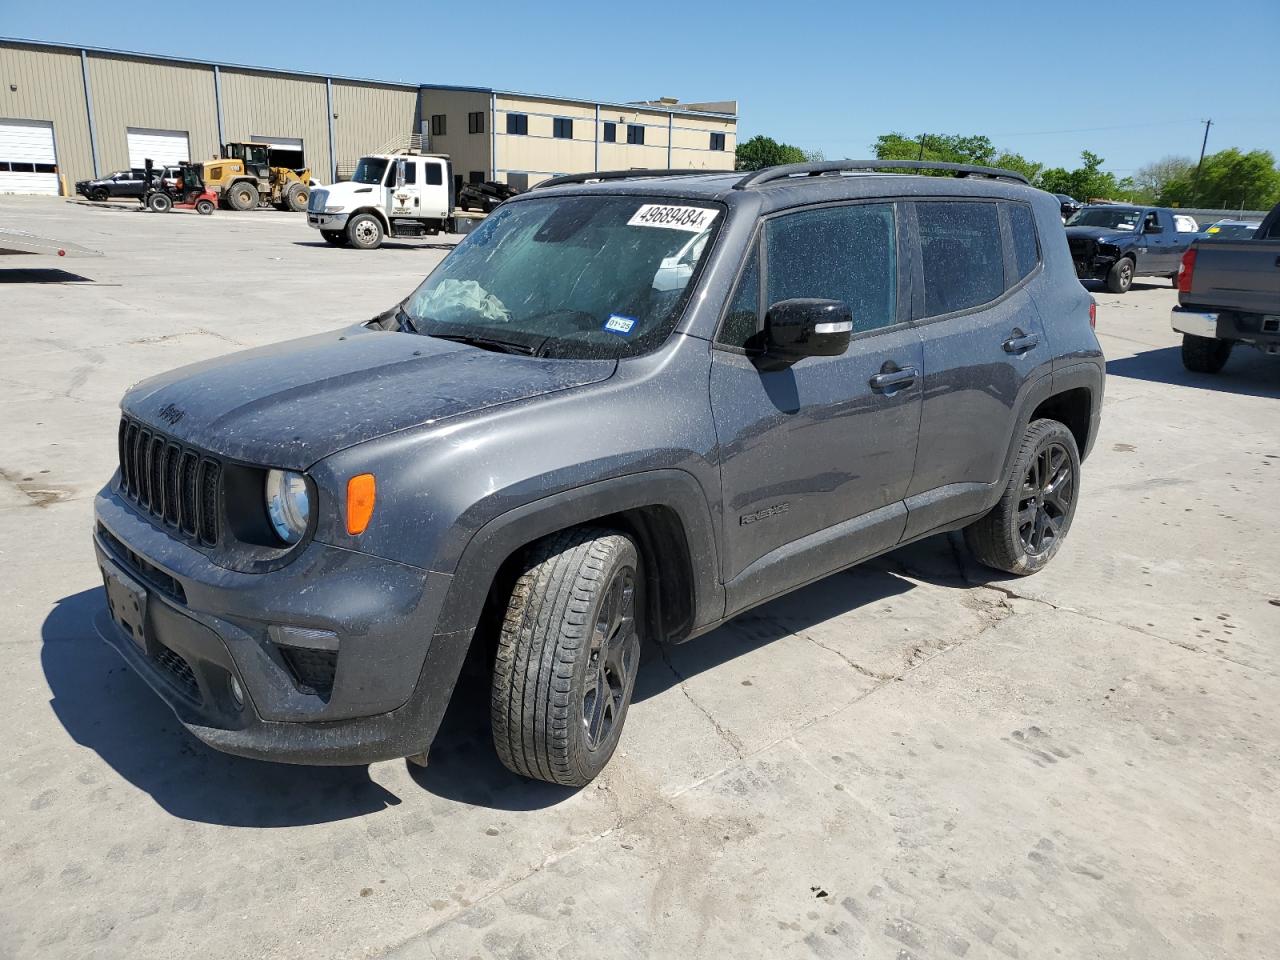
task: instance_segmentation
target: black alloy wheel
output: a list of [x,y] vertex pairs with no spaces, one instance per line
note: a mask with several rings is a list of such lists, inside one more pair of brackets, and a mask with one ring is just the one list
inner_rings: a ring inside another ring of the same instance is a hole
[[1018,523],[1019,535],[1024,549],[1030,557],[1042,556],[1050,550],[1059,537],[1064,522],[1070,514],[1072,502],[1075,494],[1075,476],[1072,458],[1061,443],[1052,443],[1036,453],[1024,477],[1019,502]]
[[628,566],[619,568],[606,589],[591,639],[589,672],[582,702],[581,720],[585,728],[587,745],[592,750],[598,749],[609,737],[622,714],[622,709],[631,690],[640,650],[640,641],[635,618],[635,570]]

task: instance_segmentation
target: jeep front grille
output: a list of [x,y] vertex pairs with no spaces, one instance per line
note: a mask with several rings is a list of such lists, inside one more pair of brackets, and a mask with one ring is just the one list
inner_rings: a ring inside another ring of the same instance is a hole
[[141,509],[165,524],[206,545],[215,546],[219,540],[218,494],[221,465],[218,460],[184,445],[128,417],[122,417],[119,430],[120,492]]

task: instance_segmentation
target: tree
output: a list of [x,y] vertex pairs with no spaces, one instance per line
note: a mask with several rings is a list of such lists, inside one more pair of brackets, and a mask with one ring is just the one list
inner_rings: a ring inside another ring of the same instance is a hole
[[1037,185],[1045,191],[1069,195],[1078,200],[1115,198],[1125,190],[1114,175],[1101,169],[1103,158],[1085,149],[1081,154],[1082,166],[1070,171],[1063,168],[1050,168],[1042,172]]
[[809,156],[798,147],[776,141],[763,135],[757,135],[746,141],[739,144],[736,149],[736,169],[745,171],[756,170],[766,167],[783,164],[804,162]]
[[1135,193],[1139,194],[1143,200],[1154,202],[1160,199],[1169,184],[1183,179],[1194,170],[1194,161],[1187,157],[1175,156],[1167,156],[1161,159],[1145,165],[1137,170],[1133,178]]
[[1179,206],[1191,206],[1215,209],[1268,209],[1280,200],[1280,170],[1276,170],[1275,157],[1267,150],[1254,150],[1244,154],[1234,147],[1205,157],[1197,184],[1194,164],[1183,173],[1165,184],[1159,196],[1160,203]]
[[878,137],[873,149],[877,159],[908,160],[920,160],[989,165],[997,151],[988,137],[980,135],[969,136],[937,134],[921,134],[915,137],[908,137],[901,133],[894,132]]

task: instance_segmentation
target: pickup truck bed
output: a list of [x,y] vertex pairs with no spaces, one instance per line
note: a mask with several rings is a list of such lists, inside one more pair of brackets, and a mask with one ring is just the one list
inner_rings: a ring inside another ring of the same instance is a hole
[[1198,372],[1216,373],[1222,368],[1234,345],[1241,342],[1272,356],[1280,356],[1280,204],[1263,221],[1253,239],[1235,240],[1198,239],[1184,256],[1179,278],[1179,305],[1173,309],[1171,321],[1174,330],[1183,333],[1183,360],[1188,369]]

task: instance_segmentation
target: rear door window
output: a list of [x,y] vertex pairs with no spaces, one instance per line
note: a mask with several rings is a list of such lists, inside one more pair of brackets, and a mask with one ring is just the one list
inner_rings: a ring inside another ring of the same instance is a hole
[[1005,290],[1004,259],[997,205],[993,202],[951,201],[929,201],[916,204],[924,283],[925,316],[936,316],[978,306],[998,298]]

